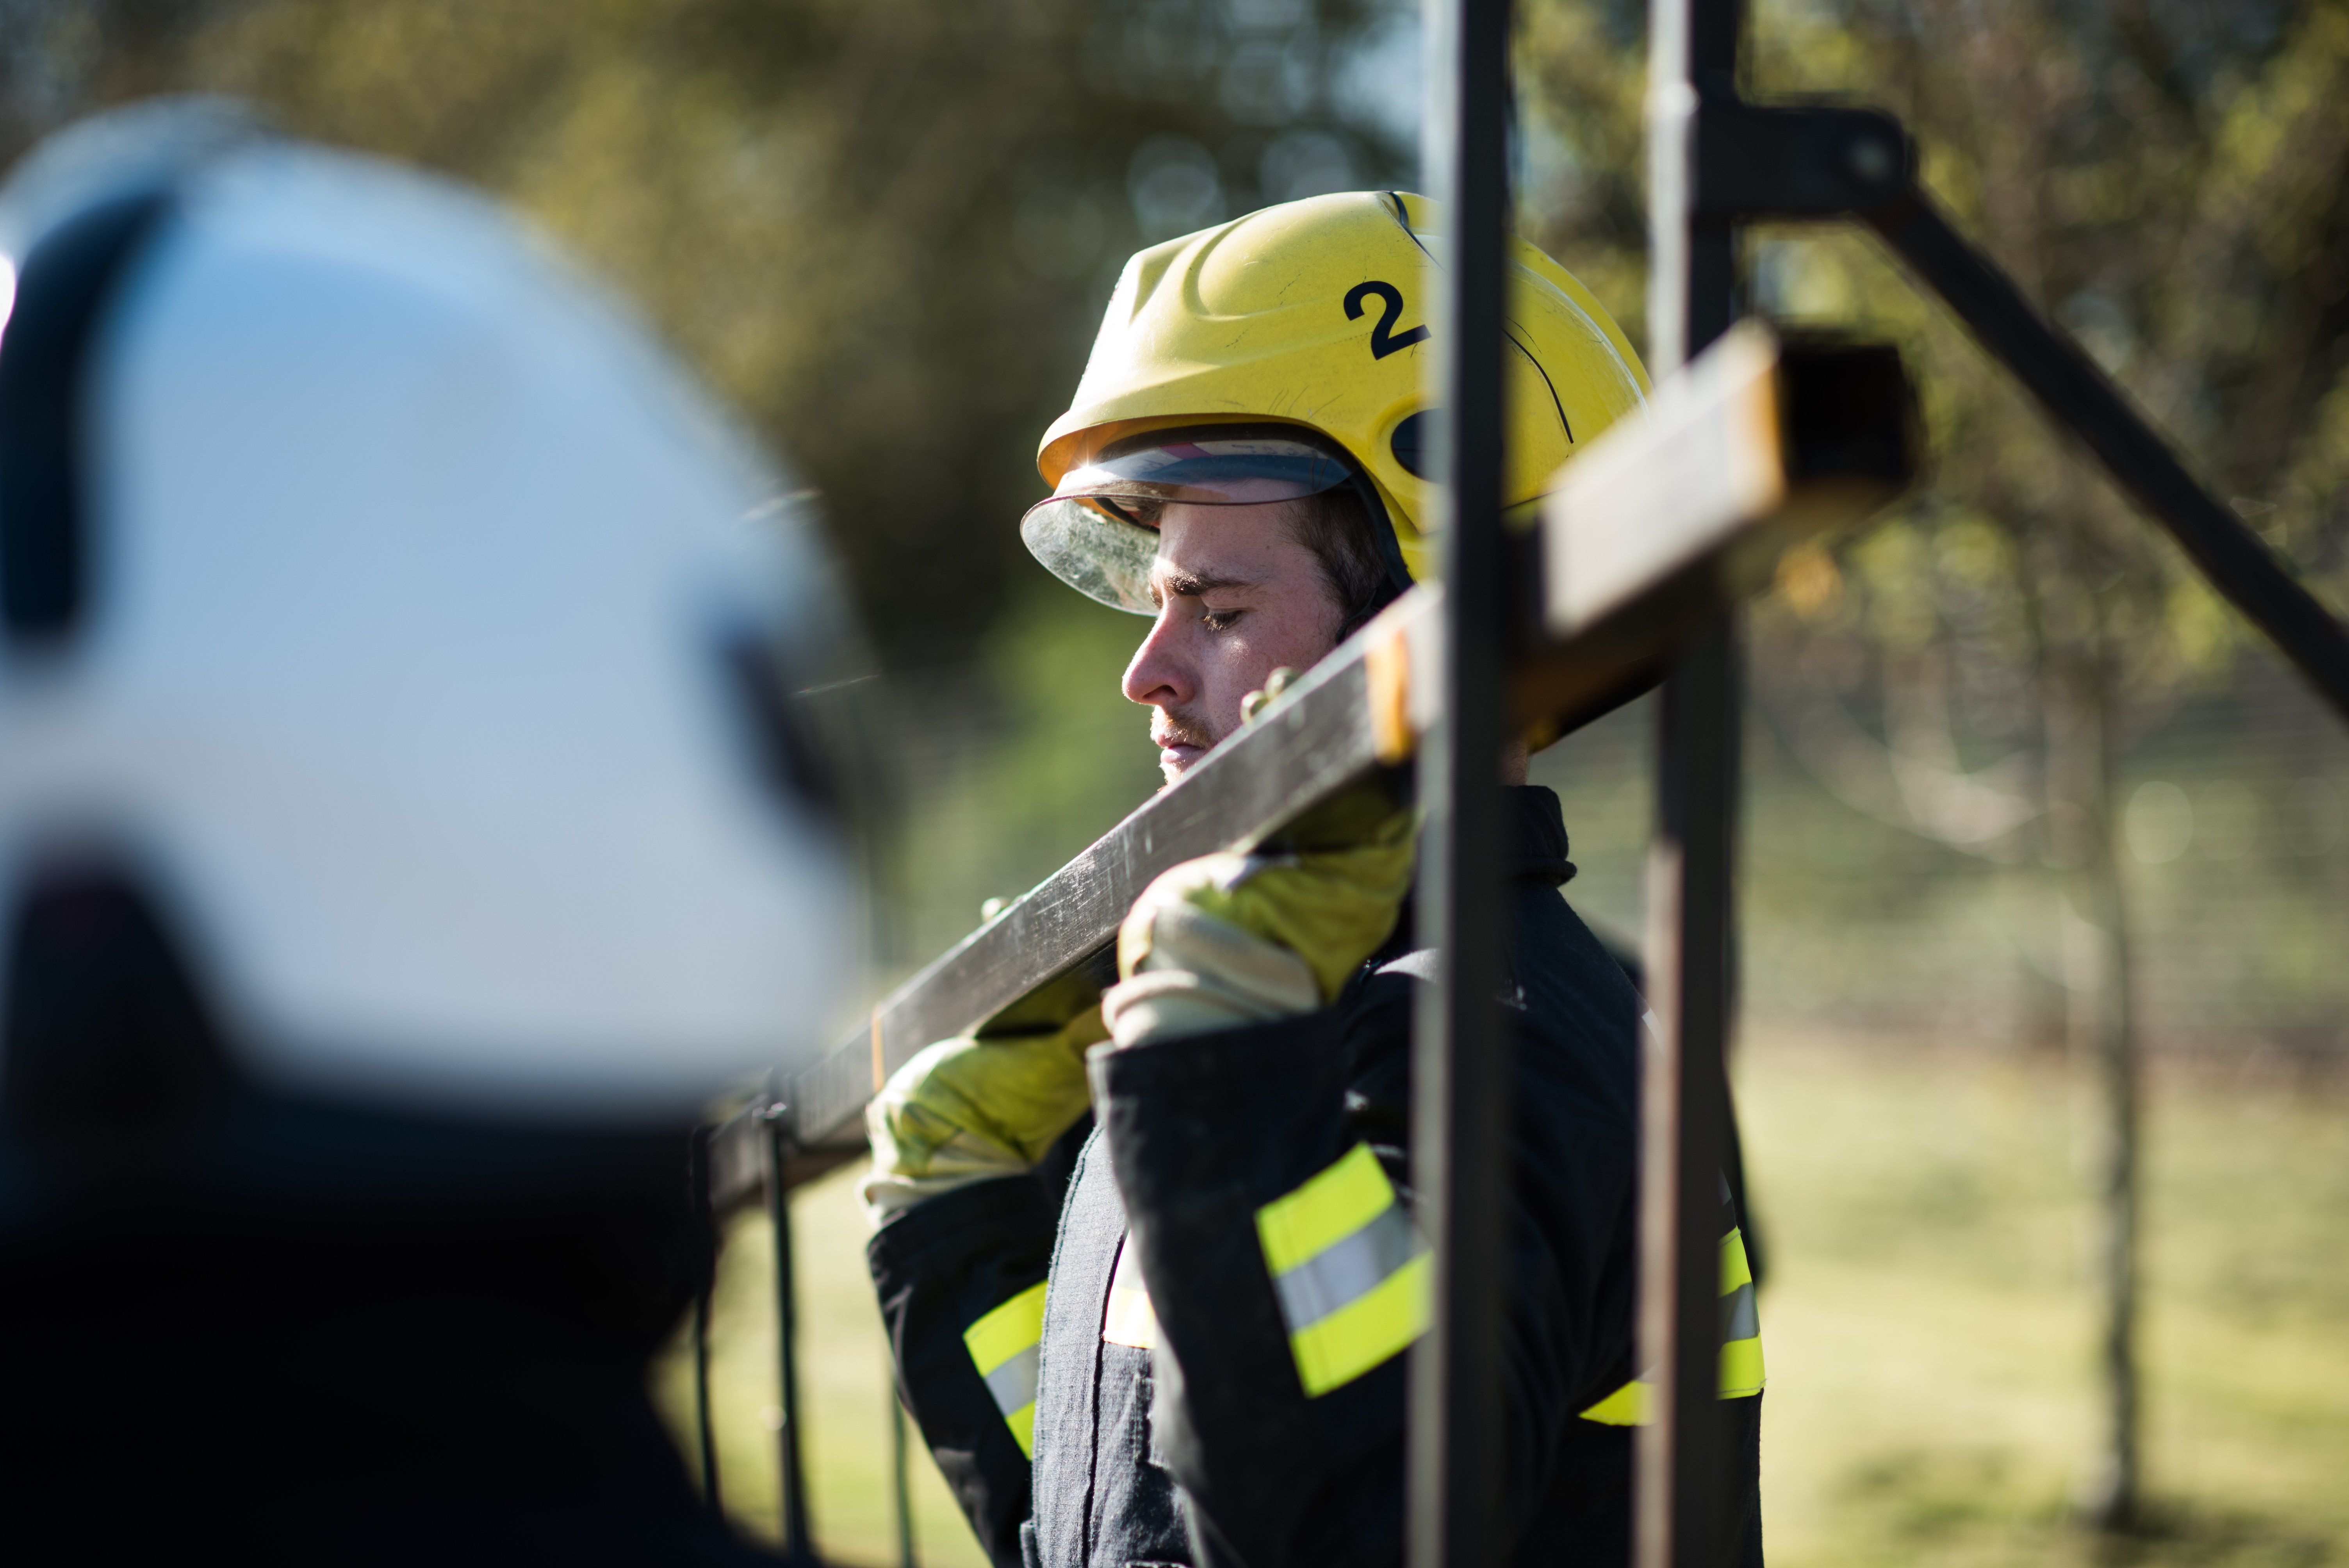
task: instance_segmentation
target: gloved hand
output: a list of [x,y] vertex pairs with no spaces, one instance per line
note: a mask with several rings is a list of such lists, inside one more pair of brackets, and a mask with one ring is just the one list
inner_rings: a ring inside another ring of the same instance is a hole
[[1186,861],[1156,878],[1137,900],[1119,932],[1119,984],[1103,995],[1102,1016],[1118,1045],[1124,1046],[1311,1011],[1333,999],[1366,958],[1388,939],[1412,882],[1418,822],[1415,810],[1396,810],[1374,789],[1342,795],[1291,831],[1293,851],[1271,854],[1218,853]]
[[1088,1047],[1108,1037],[1098,1007],[1091,1007],[1056,1029],[1012,1036],[954,1038],[931,1045],[896,1071],[865,1110],[874,1166],[861,1191],[875,1226],[904,1208],[974,1182],[1026,1171],[1080,1118],[1090,1101],[1083,1057]]

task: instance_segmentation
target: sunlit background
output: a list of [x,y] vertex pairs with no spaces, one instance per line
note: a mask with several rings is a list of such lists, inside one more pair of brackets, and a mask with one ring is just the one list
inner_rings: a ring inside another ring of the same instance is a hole
[[[1766,1521],[1776,1563],[2349,1563],[2349,739],[1868,240],[1793,229],[1749,236],[1750,307],[1897,339],[1922,386],[1934,456],[1930,480],[1873,531],[1795,560],[1751,616],[1739,1091],[1764,1275]],[[512,200],[631,296],[819,491],[886,676],[878,702],[889,772],[880,947],[892,972],[914,968],[1110,826],[1157,782],[1143,718],[1114,688],[1141,624],[1061,589],[1017,544],[1038,435],[1065,404],[1120,263],[1133,249],[1271,201],[1413,179],[1419,90],[1416,7],[1306,0],[0,0],[0,153],[88,108],[164,89],[247,95],[296,130],[450,170]],[[1940,199],[2189,451],[2212,487],[2339,608],[2349,583],[2349,4],[2240,0],[1764,0],[1749,52],[1756,93],[1855,92],[1907,118]],[[1638,133],[1643,14],[1630,4],[1520,0],[1516,161],[1520,230],[1566,262],[1640,340],[1645,252]],[[894,1563],[887,1377],[848,1172],[803,1192],[797,1215],[816,1531],[843,1562]],[[2075,1522],[2102,1450],[2100,1181],[2114,1124],[2102,1062],[2126,1049],[2141,1081],[2145,1520],[2108,1540]],[[1648,716],[1640,704],[1537,759],[1566,801],[1585,916],[1626,943],[1640,932]],[[719,1411],[728,1502],[747,1531],[774,1531],[771,1258],[762,1222],[743,1223],[721,1284]],[[980,1561],[916,1443],[914,1545],[925,1563]]]

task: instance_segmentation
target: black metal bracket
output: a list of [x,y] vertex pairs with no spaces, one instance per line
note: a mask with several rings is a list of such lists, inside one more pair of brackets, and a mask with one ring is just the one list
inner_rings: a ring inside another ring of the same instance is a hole
[[1838,105],[1754,105],[1733,96],[1695,93],[1691,108],[1692,222],[1725,225],[1761,220],[1857,220],[1868,225],[2040,402],[2054,421],[2085,444],[2130,499],[2170,534],[2213,587],[2264,633],[2343,717],[2349,718],[2349,630],[2292,575],[2261,540],[2191,475],[2174,449],[2107,374],[2045,318],[1992,260],[1968,241],[1918,181],[1915,143],[1897,119],[1878,109]]
[[1739,98],[1699,95],[1694,108],[1694,175],[1692,216],[1696,222],[1734,223],[1766,218],[1815,219],[1858,216],[1896,208],[1910,200],[1916,189],[1914,144],[1896,118],[1878,109],[1836,105],[1756,105]]

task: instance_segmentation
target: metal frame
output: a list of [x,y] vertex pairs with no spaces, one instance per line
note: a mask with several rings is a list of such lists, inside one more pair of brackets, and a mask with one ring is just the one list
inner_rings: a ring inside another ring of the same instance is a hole
[[[1653,1016],[1642,1094],[1640,1359],[1653,1385],[1651,1422],[1638,1430],[1633,1559],[1642,1568],[1726,1562],[1729,1475],[1717,1395],[1719,1202],[1715,1191],[1730,1144],[1725,1057],[1732,1016],[1733,886],[1741,707],[1733,623],[1723,616],[1683,655],[1665,684],[1657,727],[1655,834],[1651,847],[1644,964]],[[1651,12],[1649,366],[1661,383],[1730,330],[1733,317],[1734,239],[1726,222],[1698,213],[1702,145],[1688,109],[1707,92],[1734,95],[1739,6],[1700,0],[1655,0]]]
[[[2272,641],[2337,711],[2349,717],[2349,632],[2282,568],[2261,542],[2201,487],[2106,376],[2040,316],[2009,278],[1962,238],[1917,182],[1914,146],[1895,119],[1851,107],[1756,107],[1738,96],[1743,0],[1654,0],[1650,44],[1651,365],[1660,377],[1729,328],[1734,313],[1734,224],[1759,218],[1856,218],[1868,224],[2062,425],[2082,439],[2124,490],[2174,537],[2209,582]],[[1734,636],[1727,620],[1688,652],[1666,686],[1658,758],[1659,831],[1651,860],[1648,973],[1662,1025],[1649,1060],[1643,1155],[1641,1355],[1660,1380],[1657,1421],[1641,1431],[1635,1556],[1641,1568],[1712,1568],[1724,1559],[1719,1525],[1729,1514],[1713,1365],[1717,1341],[1717,1177],[1733,1146],[1722,1055],[1732,1009],[1733,860],[1738,711]]]
[[1435,984],[1419,989],[1414,1026],[1411,1169],[1417,1223],[1435,1253],[1435,1283],[1429,1330],[1410,1352],[1405,1558],[1413,1565],[1493,1561],[1502,1542],[1495,1520],[1503,1461],[1501,1411],[1506,1174],[1507,1035],[1494,1000],[1503,983],[1503,853],[1498,773],[1504,728],[1503,362],[1509,23],[1508,0],[1455,0],[1428,9],[1431,65],[1422,173],[1444,205],[1446,268],[1432,343],[1429,403],[1441,413],[1433,525],[1441,531],[1443,707],[1421,737],[1416,784],[1425,816],[1418,874],[1416,941],[1437,954]]
[[[1601,438],[1568,471],[1530,542],[1502,529],[1500,337],[1509,21],[1507,0],[1428,0],[1431,102],[1425,164],[1448,193],[1451,268],[1438,321],[1436,403],[1454,415],[1442,467],[1445,591],[1408,594],[1200,767],[876,1006],[866,1031],[711,1134],[702,1169],[713,1213],[765,1193],[776,1228],[787,1548],[812,1561],[798,1453],[787,1192],[798,1182],[856,1154],[855,1117],[886,1074],[931,1040],[1064,1015],[1111,977],[1104,960],[1131,898],[1161,869],[1215,849],[1259,845],[1336,789],[1413,758],[1428,820],[1419,909],[1444,967],[1417,1026],[1413,1174],[1437,1264],[1435,1324],[1413,1357],[1407,1553],[1413,1568],[1493,1563],[1499,1452],[1503,1046],[1492,1017],[1500,905],[1493,766],[1503,733],[1541,720],[1563,734],[1663,679],[1646,960],[1654,1014],[1643,1100],[1640,1336],[1657,1418],[1641,1431],[1634,1540],[1641,1568],[1714,1568],[1730,1546],[1716,1382],[1719,1183],[1734,1140],[1723,1061],[1733,1009],[1733,874],[1740,701],[1734,607],[1793,539],[1873,509],[1906,483],[1914,455],[1904,380],[1885,350],[1785,348],[1734,322],[1734,226],[1762,217],[1866,222],[2182,546],[2204,575],[2349,717],[2349,634],[2187,469],[2115,386],[1963,240],[1916,182],[1914,150],[1896,119],[1867,108],[1753,106],[1737,92],[1743,0],[1655,0],[1651,15],[1651,365],[1660,387],[1650,423]],[[1609,562],[1599,541],[1662,539],[1645,558]],[[1760,465],[1761,489],[1701,482],[1740,461]],[[1503,595],[1509,578],[1540,583],[1531,606]]]

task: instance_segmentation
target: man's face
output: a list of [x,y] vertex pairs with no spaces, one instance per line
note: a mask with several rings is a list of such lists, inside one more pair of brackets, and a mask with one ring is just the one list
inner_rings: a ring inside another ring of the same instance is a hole
[[1281,666],[1307,669],[1333,649],[1342,618],[1314,555],[1290,535],[1284,501],[1257,505],[1168,505],[1161,515],[1151,592],[1159,607],[1155,623],[1125,671],[1122,690],[1130,700],[1154,707],[1150,732],[1171,785],[1241,724],[1240,701]]

